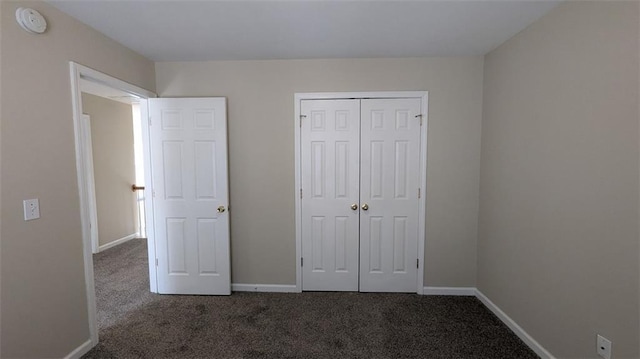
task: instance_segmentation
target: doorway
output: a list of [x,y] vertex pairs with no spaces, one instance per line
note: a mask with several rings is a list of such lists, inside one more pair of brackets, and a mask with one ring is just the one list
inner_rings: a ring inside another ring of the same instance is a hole
[[298,290],[356,291],[373,292],[416,292],[422,295],[425,230],[425,213],[427,113],[427,92],[393,92],[389,93],[337,93],[296,95],[296,230],[299,265],[297,269]]
[[140,115],[137,119],[141,129],[144,176],[148,181],[147,186],[138,186],[143,193],[145,213],[150,292],[165,294],[231,294],[230,271],[226,110],[226,98],[169,98],[157,99],[155,94],[81,65],[70,63],[78,181],[80,200],[88,315],[92,347],[98,343],[98,327],[96,315],[96,298],[91,236],[92,226],[91,205],[90,156],[84,142],[88,132],[83,123],[82,85],[88,83],[105,87],[122,95],[140,100]]
[[82,119],[83,151],[86,155],[86,174],[91,224],[92,249],[94,254],[124,243],[135,238],[145,238],[144,201],[144,180],[139,99],[123,92],[89,80],[81,79],[81,96],[83,111]]
[[[119,96],[128,96],[140,102],[140,109],[143,113],[140,119],[145,117],[147,99],[157,96],[153,93],[128,83],[87,67],[71,62],[70,63],[71,86],[76,154],[76,162],[80,201],[80,208],[83,245],[83,253],[89,327],[92,347],[98,343],[98,324],[96,316],[96,298],[93,263],[93,251],[94,245],[92,231],[96,226],[91,224],[96,222],[96,213],[92,210],[90,194],[93,190],[92,183],[89,173],[93,173],[93,169],[89,168],[91,154],[86,151],[86,140],[90,132],[84,122],[86,118],[83,114],[82,93],[88,84],[99,86],[106,90],[112,91]],[[148,248],[148,258],[155,258],[155,251],[152,231],[147,228]],[[149,260],[149,268],[150,290],[154,291],[156,287],[155,268]],[[149,158],[148,146],[143,145],[144,157]],[[150,167],[147,160],[144,164],[144,172],[149,173]],[[141,126],[143,137],[148,136],[145,126]],[[148,214],[150,203],[145,203],[145,209]]]

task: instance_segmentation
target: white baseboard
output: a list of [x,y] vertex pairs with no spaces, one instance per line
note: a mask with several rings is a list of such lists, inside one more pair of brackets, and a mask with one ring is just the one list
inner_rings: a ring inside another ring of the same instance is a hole
[[90,350],[93,348],[91,339],[89,339],[71,352],[66,357],[65,355],[64,359],[78,359],[80,358]]
[[284,285],[262,284],[252,284],[232,283],[232,291],[237,291],[260,292],[276,292],[291,293],[298,292],[296,285]]
[[555,359],[555,357],[534,339],[512,319],[475,287],[423,287],[423,295],[440,295],[463,296],[475,296],[521,339],[524,343],[543,359]]
[[460,296],[476,296],[476,288],[472,287],[423,287],[423,295],[439,295]]
[[475,293],[476,297],[488,308],[506,325],[528,346],[539,356],[543,359],[555,359],[555,357],[541,345],[513,320],[481,292],[476,288]]
[[126,242],[132,239],[137,238],[139,234],[138,233],[134,233],[129,235],[113,241],[101,246],[99,246],[98,251],[99,252],[100,252]]

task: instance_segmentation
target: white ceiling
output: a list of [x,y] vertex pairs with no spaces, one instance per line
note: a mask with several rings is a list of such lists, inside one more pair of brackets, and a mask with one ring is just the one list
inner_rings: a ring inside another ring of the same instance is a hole
[[392,1],[219,1],[61,0],[48,0],[52,5],[154,61],[186,61],[332,58],[482,55],[490,51],[536,20],[557,5],[560,1]]

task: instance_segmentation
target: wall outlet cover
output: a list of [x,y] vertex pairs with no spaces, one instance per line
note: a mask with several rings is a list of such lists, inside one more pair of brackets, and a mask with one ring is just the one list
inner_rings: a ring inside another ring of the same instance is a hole
[[611,357],[612,345],[611,341],[605,338],[600,335],[597,335],[597,353],[602,357],[606,359],[610,359]]

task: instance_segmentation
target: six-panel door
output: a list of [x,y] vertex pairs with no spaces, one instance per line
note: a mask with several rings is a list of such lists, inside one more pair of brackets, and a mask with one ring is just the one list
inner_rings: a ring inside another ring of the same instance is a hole
[[154,206],[153,221],[156,244],[158,292],[166,294],[230,294],[230,267],[228,201],[226,103],[225,98],[161,98],[149,100],[152,177],[154,193],[153,202]]
[[359,211],[358,206],[360,105],[358,100],[302,100],[301,105],[301,137],[302,181],[303,195],[301,201],[302,206],[303,270],[302,290],[358,291],[358,271]]
[[415,292],[417,285],[418,232],[420,160],[420,99],[362,99],[361,104],[361,125],[360,196],[361,206],[366,206],[367,210],[362,210],[360,218],[360,292]]

